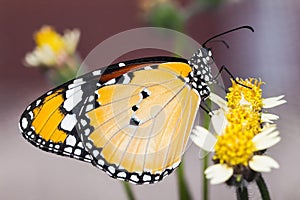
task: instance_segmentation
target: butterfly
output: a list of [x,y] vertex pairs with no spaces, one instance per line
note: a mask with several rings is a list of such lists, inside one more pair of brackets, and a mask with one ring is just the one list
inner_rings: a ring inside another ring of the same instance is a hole
[[[33,145],[45,151],[91,163],[105,172],[111,177],[137,184],[155,183],[172,173],[179,165],[198,111],[201,102],[205,101],[210,93],[209,85],[213,83],[214,79],[211,72],[211,65],[214,63],[211,50],[202,46],[189,60],[175,57],[148,57],[117,63],[91,72],[69,81],[49,91],[30,104],[22,114],[19,123],[19,128],[24,138]],[[230,32],[249,26],[245,26],[225,32]]]

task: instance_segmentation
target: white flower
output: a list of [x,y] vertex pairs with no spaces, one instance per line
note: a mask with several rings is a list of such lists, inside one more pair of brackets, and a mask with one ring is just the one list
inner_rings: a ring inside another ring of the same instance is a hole
[[220,107],[216,110],[210,112],[212,124],[216,134],[215,135],[202,127],[197,127],[192,131],[191,140],[199,147],[205,150],[214,152],[213,160],[215,164],[207,168],[204,172],[206,176],[210,180],[212,184],[224,183],[232,177],[230,184],[234,184],[239,185],[244,180],[249,182],[254,180],[255,172],[269,172],[273,168],[278,168],[279,164],[269,156],[263,155],[263,151],[271,147],[280,141],[279,133],[276,129],[276,126],[271,123],[279,118],[277,115],[266,113],[262,109],[271,108],[287,102],[283,99],[283,95],[276,97],[263,99],[261,86],[263,81],[251,78],[245,80],[236,78],[236,82],[232,80],[232,86],[226,96],[227,101],[212,92],[209,99]]
[[76,29],[72,30],[66,30],[63,36],[57,33],[52,27],[48,26],[43,26],[35,35],[35,41],[37,45],[35,49],[31,52],[27,53],[25,57],[25,65],[30,67],[34,67],[43,66],[52,67],[59,66],[67,62],[68,56],[69,56],[75,53],[80,36],[80,31]]
[[[277,126],[268,124],[264,126],[263,130],[252,138],[249,142],[253,143],[255,151],[251,152],[251,157],[245,159],[249,159],[248,166],[253,170],[259,172],[269,172],[273,168],[279,168],[279,164],[275,160],[268,156],[264,155],[256,155],[255,152],[269,148],[276,144],[280,141],[279,132],[275,130]],[[225,163],[220,163],[213,165],[209,167],[205,170],[205,174],[208,179],[210,179],[211,184],[217,184],[222,183],[226,181],[233,175],[235,166]],[[213,152],[215,144],[218,142],[218,138],[213,134],[204,128],[199,126],[195,126],[197,127],[192,131],[191,138],[194,143],[195,144],[202,149]],[[224,131],[222,132],[217,132],[218,135],[223,135]],[[230,151],[226,153],[231,153]]]

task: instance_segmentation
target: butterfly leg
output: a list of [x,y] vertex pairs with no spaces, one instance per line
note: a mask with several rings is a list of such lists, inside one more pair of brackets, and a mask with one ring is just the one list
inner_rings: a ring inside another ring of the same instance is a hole
[[223,71],[224,71],[234,80],[236,84],[240,85],[249,89],[253,89],[252,88],[241,83],[236,80],[236,76],[235,78],[233,75],[228,69],[225,65],[222,65],[218,73],[213,79],[215,81],[217,80]]
[[206,100],[202,101],[201,100],[200,107],[203,111],[204,111],[210,116],[211,116],[213,112],[212,111],[210,107],[206,102]]

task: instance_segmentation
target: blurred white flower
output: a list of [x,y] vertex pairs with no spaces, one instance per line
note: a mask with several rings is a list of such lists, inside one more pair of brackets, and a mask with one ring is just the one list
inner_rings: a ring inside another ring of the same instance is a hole
[[25,65],[31,67],[36,67],[40,66],[45,67],[56,67],[60,66],[64,64],[68,61],[69,57],[75,53],[80,36],[80,32],[78,29],[70,30],[65,31],[64,35],[61,35],[55,31],[52,27],[48,26],[43,26],[36,34],[35,32],[34,38],[36,45],[35,49],[31,52],[27,53],[25,57]]

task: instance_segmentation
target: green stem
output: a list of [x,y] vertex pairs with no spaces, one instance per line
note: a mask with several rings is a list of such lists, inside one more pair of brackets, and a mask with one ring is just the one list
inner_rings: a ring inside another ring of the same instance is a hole
[[127,197],[128,200],[135,200],[135,198],[132,190],[131,187],[128,182],[123,182],[123,184]]
[[248,191],[247,187],[243,186],[239,187],[236,187],[236,190],[237,200],[248,200]]
[[178,185],[180,200],[191,200],[192,198],[190,194],[189,189],[187,186],[187,184],[185,180],[184,173],[184,169],[183,160],[182,162],[178,168],[177,171],[177,175]]
[[[204,157],[202,161],[202,199],[204,200],[208,200],[209,198],[209,194],[208,189],[209,191],[208,181],[205,176],[204,172],[207,167],[208,167],[209,161],[209,157],[208,155]],[[209,128],[210,122],[210,118],[208,114],[205,114],[204,117],[203,127],[207,129]],[[211,102],[208,98],[206,101],[206,105],[210,108],[211,106]],[[207,152],[203,152],[204,154],[205,155],[207,154]]]
[[[208,166],[208,160],[209,156],[205,156],[203,159],[202,164],[203,173],[202,174],[202,195],[203,193],[202,198],[204,200],[208,200],[209,198],[209,194],[208,189],[209,191],[208,181],[205,176],[204,172],[205,170]],[[204,152],[205,154],[207,153],[205,152]]]
[[[177,175],[177,181],[178,185],[179,199],[182,200],[191,200],[192,198],[185,178],[184,171],[184,162],[182,159],[182,161],[177,170],[176,169]],[[174,43],[174,52],[180,55],[180,53],[182,50],[182,46],[184,46],[183,41],[181,41],[180,37],[176,37]],[[185,22],[182,22],[182,23],[178,31],[183,32],[184,32],[185,28],[184,29]],[[174,55],[177,56],[176,54]]]
[[271,199],[269,193],[267,186],[261,174],[260,174],[256,180],[257,185],[261,194],[262,200],[269,200]]

